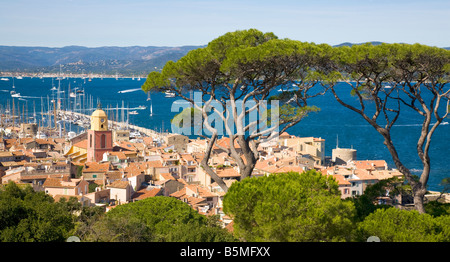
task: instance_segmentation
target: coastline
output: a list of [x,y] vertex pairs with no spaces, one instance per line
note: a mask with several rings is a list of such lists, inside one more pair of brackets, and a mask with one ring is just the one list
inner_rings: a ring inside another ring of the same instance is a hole
[[67,74],[51,73],[32,73],[10,72],[0,72],[0,77],[5,78],[19,77],[40,78],[55,78],[59,77],[66,78],[101,78],[137,78],[146,79],[147,75],[144,76],[140,75],[128,76],[130,75],[113,74],[115,75],[107,74],[96,74],[92,73],[88,74],[75,74],[71,73]]

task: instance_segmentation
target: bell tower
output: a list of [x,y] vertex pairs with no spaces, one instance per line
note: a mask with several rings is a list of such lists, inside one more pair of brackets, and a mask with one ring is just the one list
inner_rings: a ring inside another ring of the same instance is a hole
[[104,153],[109,151],[111,152],[113,147],[112,142],[112,131],[108,127],[108,121],[106,113],[102,110],[100,102],[97,108],[91,116],[91,124],[90,128],[87,133],[88,133],[87,158],[87,162],[98,162],[102,160]]

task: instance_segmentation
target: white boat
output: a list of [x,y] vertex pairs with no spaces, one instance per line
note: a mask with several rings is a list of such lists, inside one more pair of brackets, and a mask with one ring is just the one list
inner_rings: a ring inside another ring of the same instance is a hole
[[48,136],[44,133],[39,131],[36,136],[36,138],[42,139],[46,139],[47,137]]
[[77,95],[73,92],[71,92],[70,95],[70,97],[75,98],[76,96]]
[[147,108],[146,106],[140,105],[140,107],[139,105],[137,109],[142,109],[143,110]]
[[130,111],[129,114],[132,115],[136,115],[139,113],[136,111]]
[[23,77],[19,76],[17,77],[15,78],[17,79],[23,79]]
[[392,88],[391,86],[387,85],[385,86],[383,87],[385,88],[389,88],[387,89]]
[[165,97],[175,97],[175,93],[174,92],[166,91],[165,93]]
[[1,78],[0,80],[3,81],[9,81],[9,78]]
[[68,137],[70,139],[76,136],[76,133],[72,131],[70,131],[70,133],[69,131],[67,135]]
[[139,137],[142,135],[140,133],[136,131],[137,132],[132,132],[130,133],[130,137]]

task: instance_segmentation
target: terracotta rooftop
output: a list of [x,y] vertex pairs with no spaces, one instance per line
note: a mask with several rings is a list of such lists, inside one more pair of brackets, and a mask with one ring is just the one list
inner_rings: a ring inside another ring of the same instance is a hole
[[113,188],[126,189],[129,185],[129,181],[126,181],[119,180],[115,181],[109,185],[106,186],[109,188]]
[[135,193],[133,196],[134,199],[141,200],[150,197],[154,197],[158,195],[161,191],[161,189],[156,187],[149,190],[146,188],[140,190],[136,192]]
[[110,164],[109,162],[107,163],[89,162],[84,164],[83,172],[105,172],[109,170],[110,168]]
[[384,160],[365,160],[363,161],[353,161],[353,163],[356,169],[362,169],[373,170],[379,168],[383,168],[387,167],[387,162]]
[[216,169],[216,174],[220,177],[224,178],[225,177],[240,177],[241,175],[233,168],[224,168],[222,169]]

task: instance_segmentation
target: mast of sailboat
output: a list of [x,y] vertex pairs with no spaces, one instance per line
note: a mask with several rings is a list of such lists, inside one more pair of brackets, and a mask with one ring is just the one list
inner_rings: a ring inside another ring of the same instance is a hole
[[127,114],[126,125],[126,129],[130,128],[129,127],[129,112],[130,108],[129,107],[129,103],[127,103]]
[[21,118],[20,105],[19,100],[17,103],[17,107],[18,119],[18,123],[20,127],[21,122]]
[[13,127],[12,131],[14,131],[15,123],[15,110],[14,97],[12,100],[12,112],[13,124],[12,128]]
[[51,128],[51,121],[50,106],[50,100],[48,95],[47,94],[47,99],[48,103],[47,101],[48,105],[47,109],[48,123],[48,127]]
[[124,118],[124,102],[122,99],[122,105],[121,116],[121,120],[122,126],[123,128]]
[[43,118],[44,117],[43,114],[43,105],[44,107],[43,103],[43,99],[41,95],[41,117]]
[[63,65],[60,65],[60,68],[58,80],[57,98],[57,109],[60,109],[61,107],[60,95],[61,89],[61,84],[60,86],[61,78],[61,66]]
[[54,116],[55,130],[57,129],[57,115],[56,106],[56,102],[57,101],[53,100],[53,107],[54,111],[53,109]]
[[120,123],[119,114],[119,103],[117,103],[116,106],[116,127],[119,127],[119,121]]
[[34,124],[36,124],[36,114],[35,101],[33,101],[33,114]]
[[25,117],[26,123],[30,123],[29,122],[28,118],[29,120],[28,115],[28,99],[26,102],[26,112]]
[[66,107],[65,107],[68,112],[70,109],[70,80],[68,86],[67,102]]

